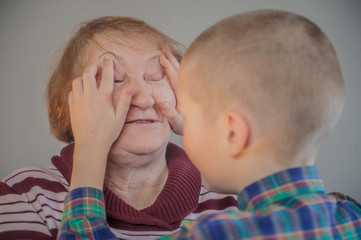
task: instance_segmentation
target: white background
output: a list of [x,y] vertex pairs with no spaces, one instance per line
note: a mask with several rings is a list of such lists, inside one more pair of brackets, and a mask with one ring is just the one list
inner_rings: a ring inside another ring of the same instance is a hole
[[[53,52],[66,38],[75,25],[85,20],[105,15],[116,15],[137,17],[161,29],[164,33],[188,46],[197,35],[213,23],[227,16],[244,11],[262,8],[275,8],[289,10],[308,17],[324,30],[333,43],[339,58],[346,84],[346,103],[344,112],[338,124],[322,147],[317,162],[325,181],[327,191],[339,191],[349,194],[361,202],[361,79],[361,1],[355,0],[230,0],[216,1],[174,0],[109,0],[105,1],[73,0],[52,1],[48,0],[0,0],[0,177],[22,166],[49,166],[51,155],[58,154],[63,145],[50,135],[45,102],[45,89],[49,74],[49,63]],[[181,137],[172,139],[181,145]]]

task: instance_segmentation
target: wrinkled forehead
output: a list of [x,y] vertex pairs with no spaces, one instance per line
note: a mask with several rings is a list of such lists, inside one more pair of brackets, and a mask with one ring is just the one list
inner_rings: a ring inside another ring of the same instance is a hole
[[161,45],[154,39],[150,39],[143,35],[134,33],[130,34],[115,32],[110,32],[108,33],[104,33],[97,35],[89,45],[87,51],[85,59],[85,64],[93,64],[100,60],[102,56],[108,53],[112,55],[119,60],[128,60],[133,59],[140,62],[144,61],[157,60],[161,52],[160,47]]
[[95,44],[99,47],[107,48],[116,47],[120,45],[126,47],[141,51],[145,51],[158,50],[161,48],[162,42],[161,40],[156,38],[156,37],[149,34],[133,33],[122,32],[110,31],[111,32],[106,32],[96,35],[94,40]]

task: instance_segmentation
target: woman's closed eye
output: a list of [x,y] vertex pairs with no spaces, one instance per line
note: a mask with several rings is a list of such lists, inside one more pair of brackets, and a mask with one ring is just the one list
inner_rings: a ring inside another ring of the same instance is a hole
[[115,78],[114,81],[114,88],[115,90],[120,89],[123,85],[124,81],[125,83],[125,78],[120,78],[122,79]]
[[114,83],[117,84],[124,82],[124,79],[114,79]]
[[145,80],[148,80],[156,82],[161,80],[165,77],[165,73],[163,68],[161,67],[157,67],[159,68],[152,70],[154,71],[150,71],[150,72],[145,74],[144,77]]
[[124,82],[126,78],[126,77],[125,73],[123,73],[115,72],[114,75],[114,84],[117,85],[118,85]]

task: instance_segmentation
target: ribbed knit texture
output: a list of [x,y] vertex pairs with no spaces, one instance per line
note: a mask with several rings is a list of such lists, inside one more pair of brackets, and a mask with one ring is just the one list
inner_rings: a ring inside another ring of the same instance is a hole
[[[163,189],[155,202],[147,208],[141,210],[137,210],[126,203],[108,188],[104,187],[104,192],[107,216],[110,226],[129,230],[134,229],[139,229],[153,231],[166,230],[171,231],[177,229],[183,219],[197,208],[199,199],[199,195],[201,187],[201,178],[199,172],[186,156],[183,150],[174,144],[169,143],[166,155],[167,163],[169,170],[169,176]],[[51,161],[63,175],[69,183],[70,182],[72,166],[72,158],[74,149],[74,145],[72,144],[65,147],[61,152],[60,156],[54,156]]]
[[[205,214],[215,213],[227,210],[237,210],[236,196],[225,195],[207,191],[201,184],[201,179],[199,173],[191,163],[182,149],[173,144],[169,144],[166,155],[169,174],[166,184],[155,203],[151,206],[140,211],[133,208],[121,200],[109,189],[105,188],[104,193],[106,201],[108,221],[111,227],[111,231],[120,239],[139,240],[148,240],[179,231],[182,218],[192,221]],[[55,166],[43,167],[25,167],[8,174],[0,182],[0,239],[56,239],[57,234],[60,227],[64,200],[68,193],[72,167],[74,145],[68,145],[63,148],[59,156],[53,156],[52,161]]]

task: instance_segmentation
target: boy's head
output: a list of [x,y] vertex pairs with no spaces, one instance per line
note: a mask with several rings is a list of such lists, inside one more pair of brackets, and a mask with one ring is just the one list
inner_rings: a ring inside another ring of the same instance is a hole
[[[247,159],[257,170],[266,172],[289,167],[311,164],[320,143],[337,121],[344,103],[344,84],[339,64],[334,50],[329,40],[319,27],[304,17],[289,12],[274,10],[260,10],[231,16],[213,25],[197,37],[186,52],[179,71],[179,108],[185,117],[184,144],[186,151],[209,182],[227,184],[227,176],[231,180],[235,162],[223,160],[228,156],[232,159]],[[266,154],[273,167],[266,166],[264,158]],[[223,173],[228,174],[217,179],[217,173]],[[210,173],[214,166],[214,174]]]

